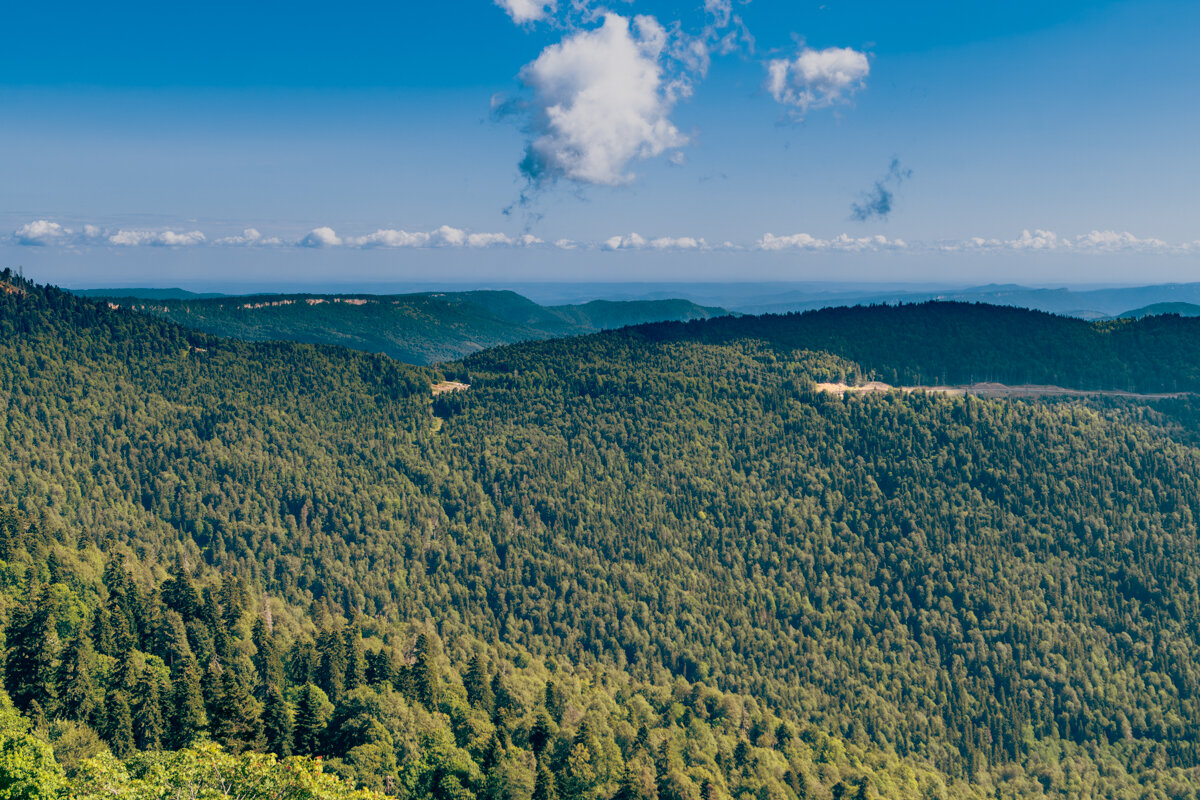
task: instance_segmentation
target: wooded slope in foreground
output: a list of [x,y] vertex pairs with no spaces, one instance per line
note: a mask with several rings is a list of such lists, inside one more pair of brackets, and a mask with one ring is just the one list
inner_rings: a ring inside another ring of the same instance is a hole
[[[648,799],[1031,796],[1190,797],[1200,785],[1196,619],[1200,619],[1196,403],[1009,402],[919,395],[833,398],[810,390],[811,382],[864,372],[842,358],[753,340],[652,341],[643,329],[492,350],[435,372],[337,348],[225,341],[37,286],[0,298],[0,442],[10,464],[0,488],[6,515],[0,545],[7,691],[79,786],[96,770],[188,770],[212,738],[237,760],[259,750],[320,754],[345,780],[414,797]],[[202,748],[161,769],[132,753],[186,745]],[[465,381],[472,389],[431,399],[429,384],[444,377]],[[105,748],[130,763],[103,762]]]

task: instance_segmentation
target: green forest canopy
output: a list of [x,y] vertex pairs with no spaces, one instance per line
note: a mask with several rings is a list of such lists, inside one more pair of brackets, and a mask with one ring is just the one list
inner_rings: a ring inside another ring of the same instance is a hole
[[[1133,353],[1108,388],[1147,387],[1156,358],[1187,368],[1187,350],[1168,347],[1184,333],[1132,322],[1075,329],[1041,345],[1065,358],[1056,365],[1022,363],[1017,345],[913,346],[915,366],[902,367],[897,332],[801,350],[807,316],[660,326],[495,349],[437,369],[406,368],[384,357],[313,345],[226,341],[28,283],[0,298],[0,393],[6,405],[1,437],[11,465],[0,488],[7,691],[74,782],[124,769],[158,774],[139,753],[216,741],[234,759],[259,751],[324,755],[337,775],[369,788],[417,797],[758,798],[1038,795],[1192,796],[1198,784],[1196,630],[1198,615],[1196,402],[1024,402],[926,396],[832,397],[811,391],[812,381],[943,367],[951,381],[969,353],[1001,379],[1071,384],[1112,354]],[[874,313],[943,333],[986,307],[919,306],[844,312],[865,332]],[[430,398],[430,384],[445,377],[471,383],[471,390]],[[1066,360],[1067,342],[1092,346]],[[1134,352],[1121,336],[1153,344]]]

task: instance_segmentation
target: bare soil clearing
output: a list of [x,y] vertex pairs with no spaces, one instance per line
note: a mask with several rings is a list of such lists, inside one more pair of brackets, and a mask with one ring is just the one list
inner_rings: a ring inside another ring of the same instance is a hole
[[859,386],[851,386],[844,383],[815,383],[816,390],[841,396],[847,393],[883,393],[891,391],[899,391],[904,393],[923,392],[956,396],[968,394],[986,397],[1011,398],[1053,396],[1109,397],[1151,400],[1169,399],[1189,396],[1189,392],[1143,394],[1116,390],[1079,390],[1047,385],[1012,385],[990,382],[982,382],[963,385],[909,386],[895,387],[885,383],[873,381]]
[[453,381],[443,381],[432,386],[432,392],[434,396],[452,392],[463,391],[470,388],[469,384]]

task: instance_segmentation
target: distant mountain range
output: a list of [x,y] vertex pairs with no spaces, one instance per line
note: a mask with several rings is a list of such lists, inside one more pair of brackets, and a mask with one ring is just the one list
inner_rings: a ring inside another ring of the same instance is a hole
[[542,306],[512,291],[438,292],[396,295],[328,295],[294,294],[206,297],[178,290],[92,290],[84,295],[110,298],[111,303],[159,316],[196,330],[251,341],[279,340],[338,345],[386,355],[416,365],[452,360],[489,347],[518,342],[586,334],[640,323],[705,319],[731,313],[723,308],[701,306],[688,300],[594,301],[578,305]]
[[[638,315],[644,312],[657,319],[669,306],[640,305],[625,306],[629,317],[623,317],[618,304],[686,300],[697,306],[745,314],[780,313],[843,306],[924,302],[930,300],[973,302],[1028,308],[1092,320],[1160,313],[1190,313],[1186,307],[1200,304],[1200,283],[1180,283],[1126,287],[1074,288],[1042,288],[1011,284],[966,285],[895,283],[804,282],[688,283],[511,283],[486,287],[492,290],[516,293],[544,307],[578,306],[599,300],[608,302],[613,318],[633,323],[651,320]],[[391,285],[326,285],[306,288],[306,293],[322,296],[352,294],[356,296],[415,294],[431,296],[439,294],[456,295],[481,291],[483,287],[460,284],[399,284]],[[151,300],[197,300],[239,296],[245,293],[141,288],[137,289],[91,289],[74,292],[88,297],[132,297]],[[254,287],[254,294],[270,294],[268,287]],[[574,318],[574,312],[564,312],[566,318]]]

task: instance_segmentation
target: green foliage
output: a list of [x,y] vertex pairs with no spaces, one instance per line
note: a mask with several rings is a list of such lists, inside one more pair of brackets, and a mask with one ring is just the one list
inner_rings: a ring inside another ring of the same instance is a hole
[[65,787],[65,780],[49,746],[36,738],[27,734],[2,733],[0,737],[0,800],[50,800],[59,796],[59,792]]
[[[984,313],[978,309],[875,310],[898,334],[867,313],[656,328],[502,348],[445,368],[472,387],[444,402],[439,428],[428,391],[435,374],[337,348],[223,341],[33,286],[27,295],[0,295],[0,387],[8,407],[0,441],[12,466],[1,482],[0,609],[10,645],[5,679],[32,720],[41,708],[81,792],[173,790],[167,772],[198,792],[212,774],[273,775],[290,738],[295,753],[320,755],[350,782],[414,798],[756,800],[1014,796],[1189,796],[1200,759],[1200,678],[1194,620],[1199,618],[1200,403],[1186,397],[1158,405],[1120,401],[1016,402],[910,395],[835,398],[811,391],[813,381],[889,376],[954,380],[973,346],[992,377],[1085,382],[1117,364],[1113,386],[1154,387],[1151,364],[1178,365],[1179,385],[1188,385],[1190,350],[1170,321],[1069,329],[1035,318],[1050,350],[965,338],[963,348],[922,343]],[[84,757],[91,723],[126,762]],[[153,694],[157,691],[165,746],[183,753],[154,752]],[[988,337],[1029,318],[999,316]]]
[[72,796],[78,800],[100,800],[104,798],[123,798],[127,800],[149,800],[166,797],[253,800],[368,800],[381,796],[367,791],[354,790],[336,776],[325,771],[320,763],[300,758],[277,760],[274,755],[252,754],[232,755],[212,743],[191,749],[166,753],[143,753],[123,763],[110,758],[98,758],[86,763],[72,786]]
[[392,295],[280,295],[194,299],[163,298],[153,303],[143,298],[115,298],[115,302],[211,334],[252,341],[285,340],[318,344],[334,344],[386,355],[411,364],[429,364],[453,359],[496,345],[584,333],[655,321],[704,319],[728,313],[722,309],[703,307],[685,300],[627,301],[596,301],[580,305],[544,307],[510,291],[479,291],[471,292]]

